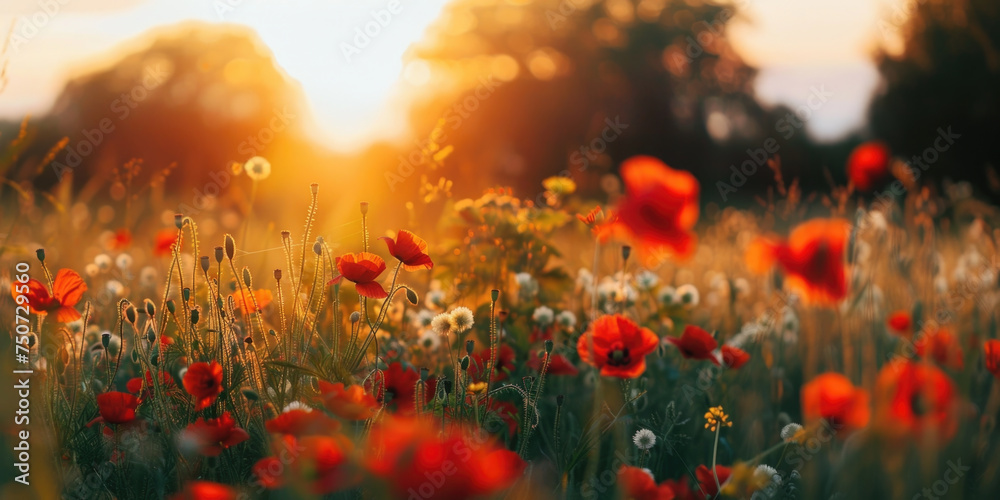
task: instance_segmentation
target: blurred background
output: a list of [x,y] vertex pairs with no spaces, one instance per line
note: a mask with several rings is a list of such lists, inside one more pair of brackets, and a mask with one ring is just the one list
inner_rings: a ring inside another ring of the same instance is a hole
[[[442,195],[473,196],[492,186],[508,186],[525,199],[541,192],[540,180],[557,174],[572,177],[581,192],[600,199],[620,161],[637,153],[657,156],[673,167],[691,171],[701,180],[703,204],[746,204],[766,195],[775,178],[763,162],[778,155],[785,181],[798,180],[807,197],[847,183],[844,165],[852,149],[864,140],[882,140],[903,161],[923,152],[948,127],[961,137],[924,174],[996,200],[1000,189],[996,173],[1000,77],[1000,3],[993,0],[845,0],[840,2],[761,0],[419,0],[314,1],[232,0],[3,0],[0,21],[6,40],[0,61],[0,140],[17,142],[0,160],[0,174],[38,190],[71,190],[78,201],[122,197],[121,168],[131,160],[141,159],[144,173],[132,180],[146,193],[186,208],[228,203],[244,208],[251,196],[262,214],[306,197],[307,183],[321,183],[327,208],[354,207],[362,199],[378,202],[390,213],[399,204]],[[259,154],[273,165],[267,188],[256,192],[232,168]],[[732,172],[749,161],[760,167],[743,183]]]

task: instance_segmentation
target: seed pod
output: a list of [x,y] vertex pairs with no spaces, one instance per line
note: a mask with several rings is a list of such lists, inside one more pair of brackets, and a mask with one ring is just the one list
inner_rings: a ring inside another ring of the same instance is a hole
[[244,338],[244,342],[248,345],[253,345],[253,340],[251,336],[248,336]]
[[366,215],[368,212],[369,207],[369,203],[367,202],[361,202],[360,204],[360,208],[362,215]]
[[310,188],[312,195],[317,195],[318,193],[318,186],[320,186],[316,183],[312,183],[310,186]]
[[413,305],[417,305],[418,303],[418,297],[416,293],[416,292],[409,288],[406,288],[406,297],[409,303]]
[[102,346],[106,349],[107,349],[110,343],[111,337],[111,333],[109,332],[104,332],[101,336],[101,340]]
[[182,289],[182,297],[185,302],[189,302],[190,301],[191,291],[189,287],[186,287]]
[[625,244],[622,248],[622,256],[624,261],[628,260],[631,254],[631,246]]
[[553,341],[551,340],[545,340],[544,345],[545,350],[546,354],[548,354],[552,352],[553,346]]
[[320,240],[318,240],[314,243],[313,248],[313,250],[316,255],[322,255],[322,248],[323,250],[322,244]]
[[42,248],[40,248],[36,250],[36,255],[39,261],[44,263],[45,259],[45,250]]
[[425,367],[421,367],[419,372],[421,381],[425,383],[428,378],[429,374],[429,370]]
[[191,318],[191,323],[192,325],[196,325],[199,321],[200,317],[200,310],[198,309],[193,309],[190,314]]
[[474,349],[475,344],[475,340],[467,340],[466,343],[466,351],[468,355],[471,355]]
[[176,307],[174,302],[171,298],[166,301],[166,306],[169,313],[174,314],[176,313]]
[[275,330],[271,329],[269,329],[268,334],[273,337],[275,337],[277,336]]
[[494,289],[492,290],[491,291],[491,297],[493,302],[495,302],[498,300],[499,296],[499,290],[495,289]]
[[208,270],[210,265],[210,261],[208,256],[201,256],[200,259],[200,266],[203,271],[203,272],[207,273]]
[[350,318],[351,323],[355,323],[359,321],[361,317],[361,313],[357,311],[353,311],[355,312],[352,312],[349,318]]
[[217,263],[221,263],[223,259],[224,253],[223,247],[219,246],[218,246],[214,248],[214,256]]
[[252,278],[249,270],[248,267],[244,267],[242,271],[242,276],[244,285],[248,287],[252,287]]
[[125,311],[125,316],[129,323],[136,323],[136,310],[132,305],[128,305]]
[[183,220],[184,222],[183,214],[177,213],[174,216],[174,221],[175,227],[180,230],[183,226]]
[[229,234],[225,234],[225,252],[228,259],[231,260],[235,257],[235,239]]
[[561,407],[563,404],[565,395],[560,394],[556,396],[556,400],[557,406]]
[[460,361],[460,365],[462,370],[466,370],[469,368],[470,362],[470,357],[468,356],[464,356]]
[[288,241],[286,240],[290,239],[290,231],[286,230],[282,230],[284,231],[281,231],[281,236],[283,241]]
[[275,269],[273,274],[276,281],[280,282],[282,276],[282,272],[281,269]]
[[146,336],[147,340],[151,343],[155,342],[156,338],[156,334],[150,327],[147,331]]
[[146,311],[147,316],[151,317],[155,316],[155,306],[151,300],[147,299],[146,299],[144,303],[145,313]]

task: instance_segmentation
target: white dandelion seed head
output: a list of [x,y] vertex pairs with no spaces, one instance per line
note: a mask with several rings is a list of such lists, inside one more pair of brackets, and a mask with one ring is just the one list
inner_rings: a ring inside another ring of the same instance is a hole
[[577,289],[589,289],[593,285],[594,279],[593,275],[588,269],[584,268],[579,268],[576,279],[576,285]]
[[141,285],[145,287],[153,287],[157,284],[158,276],[157,270],[151,266],[146,266],[140,271],[139,280]]
[[98,270],[102,272],[106,271],[110,269],[112,264],[112,258],[106,254],[98,254],[94,259],[93,263],[97,266]]
[[427,351],[434,351],[439,347],[441,343],[439,335],[430,329],[425,329],[420,332],[418,339],[418,345]]
[[429,327],[435,315],[433,312],[427,309],[423,309],[415,314],[413,318],[412,323],[416,328],[424,328]]
[[254,156],[245,162],[244,167],[245,172],[251,180],[258,181],[265,179],[271,174],[271,164],[267,159],[260,156]]
[[106,289],[111,296],[119,297],[123,295],[125,288],[123,284],[117,280],[109,280],[105,285]]
[[656,436],[651,430],[643,428],[636,432],[633,437],[633,441],[636,447],[642,450],[650,450],[656,443]]
[[679,302],[687,309],[693,309],[699,304],[700,298],[698,289],[694,285],[688,284],[678,286],[676,292]]
[[785,425],[780,432],[780,436],[785,442],[790,441],[799,431],[803,429],[803,426],[797,423],[790,423]]
[[546,306],[540,306],[533,311],[532,319],[542,327],[547,327],[553,323],[555,316],[553,310]]
[[312,408],[300,401],[292,401],[285,406],[282,411],[284,413],[294,410],[302,410],[307,412],[311,412]]
[[765,488],[774,485],[780,485],[781,481],[781,476],[775,468],[765,464],[762,464],[757,466],[754,472],[754,478],[762,484],[766,484]]
[[653,272],[648,270],[642,270],[636,277],[636,283],[639,289],[647,291],[654,289],[659,283],[659,276]]
[[455,329],[452,314],[442,313],[437,315],[432,319],[431,324],[432,330],[440,335],[444,335],[451,332]]
[[748,296],[750,292],[750,286],[749,281],[744,278],[737,278],[733,284],[735,291],[736,297],[741,298]]
[[471,329],[474,324],[474,314],[468,307],[461,306],[452,310],[450,314],[453,326],[457,333],[462,333]]
[[657,295],[659,302],[665,306],[671,306],[677,304],[677,298],[676,289],[671,286],[665,286],[660,289]]
[[123,253],[118,256],[115,261],[116,266],[121,270],[125,270],[130,269],[133,263],[133,258],[128,254]]
[[515,273],[515,281],[518,286],[522,287],[529,286],[533,280],[531,274],[526,272]]
[[433,289],[428,291],[425,297],[425,304],[428,308],[435,309],[439,310],[444,308],[445,292],[439,289]]
[[567,329],[573,329],[576,325],[577,321],[577,317],[573,312],[568,310],[564,310],[556,316],[556,322]]

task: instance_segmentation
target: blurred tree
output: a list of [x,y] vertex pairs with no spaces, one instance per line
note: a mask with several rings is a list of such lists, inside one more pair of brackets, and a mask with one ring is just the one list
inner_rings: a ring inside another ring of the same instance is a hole
[[702,179],[703,191],[715,191],[716,181],[728,178],[729,165],[744,161],[747,147],[758,147],[774,123],[750,95],[755,70],[740,60],[726,37],[726,25],[739,14],[736,7],[693,0],[458,0],[450,5],[423,44],[414,48],[407,72],[439,92],[412,113],[416,130],[430,130],[438,119],[442,119],[438,141],[455,147],[442,172],[432,172],[432,165],[418,165],[421,155],[416,153],[396,171],[386,171],[387,182],[413,190],[420,184],[409,178],[425,175],[434,183],[440,174],[462,180],[455,185],[471,193],[491,184],[513,185],[524,198],[539,191],[542,178],[562,173],[573,177],[582,188],[594,194],[604,173],[611,172],[622,159],[635,154],[655,155],[676,168],[691,170]]
[[[896,155],[918,166],[921,162],[927,166],[926,175],[935,178],[951,177],[968,180],[995,200],[1000,196],[1000,184],[995,169],[1000,162],[1000,144],[997,140],[1000,113],[1000,4],[994,0],[926,0],[911,3],[910,16],[902,27],[903,47],[901,54],[894,55],[884,51],[878,56],[878,65],[884,81],[883,90],[873,101],[870,111],[873,135],[888,142]],[[941,151],[944,142],[938,140],[942,129],[946,134],[949,128],[957,135],[946,151]]]

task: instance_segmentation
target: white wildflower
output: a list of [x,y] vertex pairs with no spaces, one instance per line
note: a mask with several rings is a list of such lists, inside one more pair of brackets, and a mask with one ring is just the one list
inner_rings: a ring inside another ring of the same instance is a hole
[[461,306],[452,310],[450,314],[452,324],[457,333],[462,333],[471,329],[474,323],[474,317],[473,313],[468,307]]
[[649,291],[655,288],[659,282],[659,277],[651,271],[647,270],[642,270],[636,277],[636,283],[639,289],[646,291]]
[[656,436],[651,430],[643,428],[636,432],[633,437],[633,441],[636,447],[642,450],[650,450],[656,443]]
[[699,304],[700,298],[698,289],[693,285],[687,284],[678,287],[676,293],[680,303],[687,309],[693,309]]
[[556,316],[556,322],[568,330],[572,330],[575,326],[577,322],[577,317],[573,312],[568,310],[564,310]]
[[540,306],[534,310],[531,318],[543,328],[544,328],[552,324],[554,320],[554,313],[552,309],[546,306]]
[[437,314],[432,320],[431,325],[432,330],[441,335],[445,335],[453,331],[456,327],[452,315],[445,313]]

